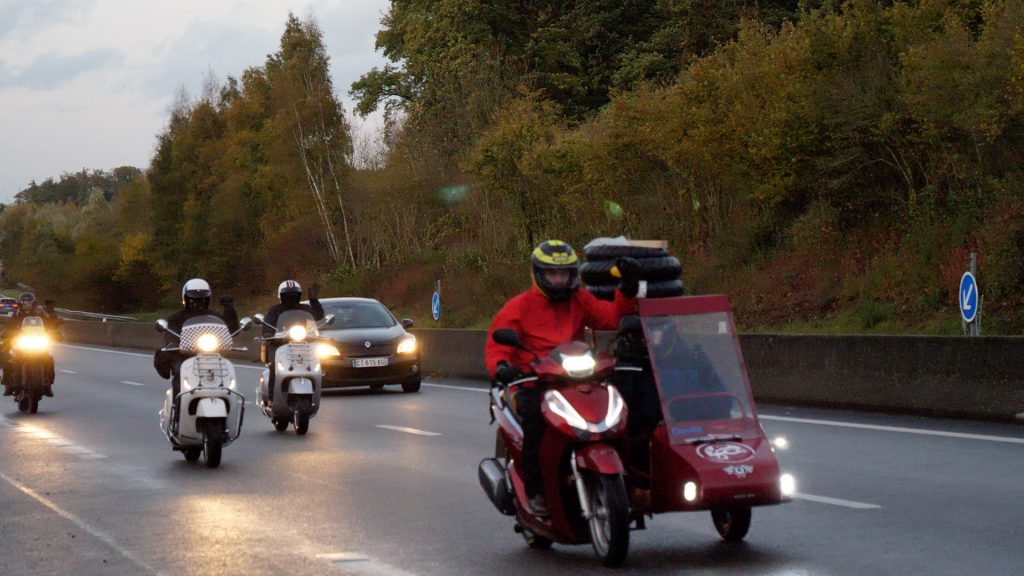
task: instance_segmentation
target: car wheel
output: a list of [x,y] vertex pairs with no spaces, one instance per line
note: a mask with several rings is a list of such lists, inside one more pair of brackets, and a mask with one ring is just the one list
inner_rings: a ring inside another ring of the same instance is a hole
[[417,380],[414,382],[407,382],[402,384],[403,392],[408,393],[414,393],[419,391],[421,386],[421,380]]

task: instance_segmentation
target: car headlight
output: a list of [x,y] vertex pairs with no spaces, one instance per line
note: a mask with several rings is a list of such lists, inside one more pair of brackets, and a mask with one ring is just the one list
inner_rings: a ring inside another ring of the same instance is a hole
[[220,349],[220,341],[214,334],[204,334],[196,339],[196,348],[199,348],[199,352],[216,352],[219,347]]
[[417,347],[417,341],[415,336],[409,336],[400,343],[397,348],[397,354],[411,354],[415,352]]
[[321,342],[316,345],[315,349],[317,358],[321,359],[331,357],[335,357],[340,356],[340,352],[337,347],[329,343]]
[[49,336],[44,333],[39,334],[27,334],[21,335],[15,339],[14,346],[17,350],[28,352],[37,352],[47,350],[50,344]]
[[785,473],[780,476],[779,482],[781,495],[784,497],[793,497],[796,492],[795,478],[790,473]]
[[288,337],[293,341],[301,341],[306,339],[307,335],[307,331],[305,326],[299,325],[292,325],[288,330]]
[[592,376],[596,365],[596,362],[593,356],[589,354],[575,356],[563,355],[561,362],[563,368],[569,376],[575,378]]

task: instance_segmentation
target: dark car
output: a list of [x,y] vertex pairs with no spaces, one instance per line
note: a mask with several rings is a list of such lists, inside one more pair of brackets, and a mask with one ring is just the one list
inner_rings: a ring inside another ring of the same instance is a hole
[[18,302],[15,298],[4,297],[0,299],[0,315],[5,316],[12,316],[17,312]]
[[320,331],[320,336],[333,342],[340,354],[322,358],[321,363],[324,374],[323,389],[362,386],[378,388],[388,384],[400,384],[404,392],[417,392],[421,385],[421,370],[420,353],[416,337],[405,330],[413,325],[412,320],[406,319],[399,322],[385,305],[374,299],[347,297],[320,299],[326,314],[334,315],[333,323]]

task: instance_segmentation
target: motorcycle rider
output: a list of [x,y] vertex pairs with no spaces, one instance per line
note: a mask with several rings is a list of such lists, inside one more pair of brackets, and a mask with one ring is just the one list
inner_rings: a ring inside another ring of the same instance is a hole
[[[613,302],[602,301],[586,290],[579,290],[579,261],[571,246],[559,240],[547,240],[539,244],[531,254],[532,288],[509,300],[496,315],[489,330],[485,346],[485,360],[488,371],[497,381],[506,384],[522,377],[528,372],[533,355],[520,349],[495,343],[491,337],[497,328],[509,328],[515,331],[524,345],[542,358],[559,345],[572,340],[582,340],[585,325],[601,331],[615,329],[621,317],[634,312],[639,284],[640,263],[631,258],[619,258],[616,263],[622,278]],[[538,388],[536,382],[527,382],[521,386],[516,398],[523,428],[523,460],[521,464],[529,506],[537,516],[547,516],[547,509],[542,492],[543,487],[539,459],[539,446],[545,425],[541,412],[541,402],[544,391]]]
[[[222,319],[232,334],[239,328],[238,316],[233,306],[234,298],[229,295],[222,295],[219,300],[223,308],[223,314],[218,314],[209,309],[212,294],[209,284],[201,278],[193,278],[185,283],[182,288],[182,308],[167,319],[168,330],[164,332],[164,347],[176,347],[179,343],[179,335],[185,321],[196,316],[209,315]],[[180,366],[187,356],[179,351],[165,351],[161,348],[156,351],[154,358],[154,366],[159,375],[164,379],[172,377],[172,393],[177,407],[177,397],[180,392]]]
[[[308,290],[309,304],[301,304],[302,290],[297,281],[288,279],[281,283],[278,288],[278,295],[279,303],[272,306],[264,317],[264,323],[262,331],[264,338],[271,338],[275,333],[275,327],[280,316],[284,311],[299,310],[312,314],[317,322],[325,317],[324,309],[318,299],[320,285],[313,283]],[[268,396],[269,401],[273,401],[275,370],[276,366],[273,360],[280,343],[265,343],[266,348],[264,357],[269,365]]]
[[[5,389],[3,396],[13,396],[14,376],[15,368],[11,360],[10,348],[21,329],[24,318],[30,316],[42,317],[47,330],[51,329],[51,325],[47,320],[45,313],[38,308],[38,303],[34,293],[26,292],[19,295],[19,305],[14,315],[5,327],[3,333],[3,343],[0,347],[0,353],[3,359],[3,382]],[[43,392],[44,396],[53,397],[52,386],[55,374],[54,367],[52,361],[46,370],[46,388]]]

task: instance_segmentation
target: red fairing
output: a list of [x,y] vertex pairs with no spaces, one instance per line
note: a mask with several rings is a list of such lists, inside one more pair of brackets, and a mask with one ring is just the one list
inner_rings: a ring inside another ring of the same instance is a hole
[[591,470],[603,474],[620,474],[626,472],[618,452],[612,445],[605,443],[590,443],[581,445],[576,451],[576,463],[579,469]]

